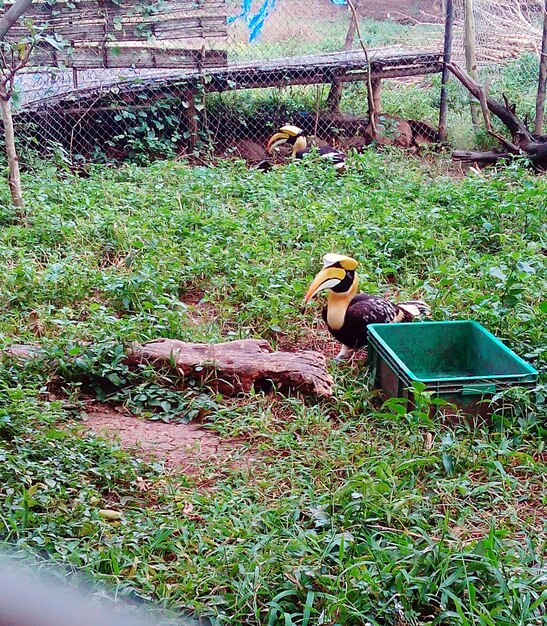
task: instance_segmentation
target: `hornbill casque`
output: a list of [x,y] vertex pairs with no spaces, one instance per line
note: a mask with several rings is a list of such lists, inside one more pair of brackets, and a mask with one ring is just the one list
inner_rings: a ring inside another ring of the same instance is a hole
[[285,125],[279,129],[279,132],[270,137],[267,143],[266,148],[269,153],[278,146],[285,144],[292,146],[291,158],[296,159],[300,159],[310,153],[315,149],[319,157],[331,162],[336,171],[343,172],[345,169],[347,154],[330,146],[316,147],[312,147],[308,146],[308,141],[303,130],[296,126],[290,125]]
[[358,277],[355,271],[358,265],[356,260],[347,256],[330,253],[323,257],[324,266],[314,279],[304,299],[305,305],[320,291],[329,289],[327,305],[322,309],[322,316],[331,334],[343,345],[335,360],[349,359],[355,350],[367,346],[367,324],[380,323],[411,322],[415,317],[432,315],[429,307],[424,301],[409,301],[396,304],[381,297],[358,292]]

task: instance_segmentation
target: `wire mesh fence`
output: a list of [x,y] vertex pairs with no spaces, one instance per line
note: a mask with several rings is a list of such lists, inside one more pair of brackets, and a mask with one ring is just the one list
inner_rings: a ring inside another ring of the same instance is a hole
[[[19,144],[71,162],[179,158],[242,157],[252,163],[268,157],[265,142],[282,124],[293,123],[321,141],[346,149],[370,144],[367,89],[373,88],[382,142],[414,147],[436,140],[446,0],[349,0],[269,0],[156,0],[154,12],[148,14],[154,32],[145,41],[153,41],[157,51],[145,55],[133,50],[133,58],[116,35],[134,27],[135,18],[109,22],[111,30],[104,33],[118,46],[100,67],[82,67],[69,57],[61,63],[28,67],[17,74],[14,101],[16,129]],[[531,115],[538,75],[543,0],[473,0],[477,68],[493,94],[505,93]],[[457,143],[472,143],[476,140],[465,93],[454,82],[449,87],[449,139]],[[455,16],[453,59],[464,65],[464,0],[454,0]],[[179,19],[182,11],[192,33],[159,28],[167,21]],[[181,64],[180,58],[190,50],[194,63]],[[367,85],[367,60],[373,80]],[[206,16],[194,17],[208,5]],[[86,23],[79,26],[85,35]],[[215,53],[212,63],[207,53]]]
[[[472,34],[478,81],[485,86],[487,93],[501,102],[505,95],[510,103],[516,105],[517,114],[531,124],[534,118],[538,84],[543,22],[545,13],[545,0],[454,0],[455,23],[452,56],[455,62],[471,71],[470,63],[466,56],[466,30],[465,21],[466,3],[471,12],[473,29]],[[455,132],[455,140],[472,145],[478,140],[471,120],[469,95],[456,83],[453,87],[453,99],[452,126]],[[476,102],[480,142],[481,136],[480,130],[484,125],[479,114],[480,108]]]

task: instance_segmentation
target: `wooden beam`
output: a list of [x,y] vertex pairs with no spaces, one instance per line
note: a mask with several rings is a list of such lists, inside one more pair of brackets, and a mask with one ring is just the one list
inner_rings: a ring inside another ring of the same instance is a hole
[[[34,109],[31,105],[14,112],[17,116],[31,113],[36,117],[52,115],[52,106],[57,106],[55,113],[68,116],[80,116],[85,103],[90,100],[97,100],[101,95],[93,89],[78,94],[72,94],[49,100],[49,104],[44,109],[44,103],[40,102]],[[116,84],[125,94],[136,93],[146,93],[151,99],[160,88],[162,92],[169,91],[169,95],[176,97],[183,97],[189,86],[194,84],[193,78],[171,83],[164,83],[160,86],[143,88],[140,84],[137,88],[123,90],[123,85]],[[228,76],[221,81],[214,80],[201,87],[208,93],[215,93],[225,91],[278,86],[279,82],[271,83],[259,81],[253,82],[248,80],[244,83],[234,84]],[[441,71],[440,65],[423,68],[417,68],[407,69],[404,73],[400,71],[389,71],[372,74],[372,79],[394,78],[412,76],[419,76],[431,73],[437,73]],[[316,78],[309,78],[305,81],[301,78],[283,84],[298,85],[321,84],[327,81]],[[366,73],[356,73],[354,74],[341,76],[340,81],[345,82],[362,81],[366,79]],[[62,109],[62,98],[67,98],[68,109]],[[102,106],[98,110],[112,110],[113,106]],[[107,90],[103,97],[108,97],[108,86],[102,88]]]
[[250,392],[254,386],[268,388],[274,385],[281,390],[296,389],[305,394],[326,397],[332,396],[332,379],[328,372],[324,355],[314,351],[284,352],[274,352],[265,340],[248,339],[216,344],[206,344],[188,343],[172,339],[159,339],[142,345],[136,344],[132,346],[125,360],[130,367],[137,367],[143,364],[148,364],[160,370],[168,369],[184,379],[199,379],[227,394],[232,395]]
[[[109,88],[114,87],[126,97],[136,97],[138,93],[141,105],[143,96],[154,98],[160,92],[168,90],[170,95],[183,97],[184,92],[198,88],[210,92],[219,92],[246,89],[331,83],[336,79],[346,83],[367,80],[368,71],[362,60],[358,61],[362,55],[339,53],[326,53],[319,55],[269,61],[252,62],[208,68],[204,73],[191,68],[178,74],[161,74],[134,82],[114,82],[100,86],[84,88],[77,93],[65,93],[26,105],[17,111],[17,115],[50,115],[52,110],[63,115],[78,114],[78,107],[90,102],[102,108],[108,108]],[[381,51],[372,61],[372,80],[378,79],[417,76],[440,72],[442,68],[440,55],[427,53],[410,55],[404,53],[397,57],[396,51]],[[62,113],[63,106],[66,113]]]
[[[77,14],[83,11],[102,12],[114,16],[121,16],[129,14],[144,16],[142,17],[165,14],[180,11],[193,11],[226,12],[225,0],[162,0],[158,2],[140,3],[133,0],[59,0],[53,4],[49,2],[34,2],[29,11],[25,11],[25,16],[35,20],[43,20],[49,17],[59,16],[65,14]],[[4,3],[4,7],[7,13],[9,8],[18,4],[9,1]],[[26,4],[30,5],[33,0],[25,0]]]
[[[382,109],[381,103],[382,83],[382,79],[379,77],[372,79],[372,87],[374,107],[374,111],[376,115],[380,114]],[[370,118],[370,111],[369,116]]]
[[[309,75],[297,74],[291,75],[280,73],[280,75],[275,74],[255,76],[251,75],[227,77],[219,80],[214,76],[211,84],[205,86],[206,91],[224,91],[268,87],[278,87],[296,85],[306,85],[327,83],[332,81],[332,72],[323,73],[319,71],[307,73]],[[372,79],[408,77],[441,72],[441,65],[438,63],[419,66],[393,68],[373,70],[371,75]],[[368,75],[366,70],[341,73],[335,79],[344,82],[356,82],[366,80]]]
[[32,60],[33,65],[44,66],[62,66],[81,69],[108,68],[126,68],[134,66],[144,68],[154,68],[195,69],[227,66],[227,52],[218,50],[160,49],[143,46],[135,46],[119,47],[113,46],[93,47],[79,47],[68,50],[59,51],[46,44],[34,50]]
[[[153,22],[130,20],[121,21],[117,24],[111,20],[96,15],[91,17],[81,16],[75,16],[69,20],[52,20],[43,23],[46,27],[48,34],[67,41],[72,45],[80,43],[95,43],[99,46],[104,40],[105,29],[111,36],[112,41],[147,42],[153,35],[156,40],[164,41],[166,40],[181,41],[192,38],[219,39],[227,39],[227,30],[225,16],[220,15],[187,16],[176,18],[171,16],[167,19],[160,19]],[[19,25],[12,28],[7,37],[8,41],[16,42],[30,33],[26,26]]]

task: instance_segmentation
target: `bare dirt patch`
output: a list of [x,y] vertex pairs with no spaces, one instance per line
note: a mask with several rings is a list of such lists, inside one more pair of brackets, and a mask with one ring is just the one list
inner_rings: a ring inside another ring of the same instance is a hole
[[361,8],[361,14],[367,17],[379,20],[383,20],[390,19],[397,22],[407,23],[420,22],[432,22],[442,20],[442,0],[372,0],[363,4]]
[[[297,41],[320,41],[328,32],[328,22],[349,21],[350,11],[348,5],[336,5],[329,0],[283,0],[277,3],[271,14],[265,21],[260,41],[271,43],[286,41],[293,38]],[[381,21],[389,21],[407,24],[438,22],[442,21],[442,0],[367,0],[367,2],[358,5],[358,11],[365,18]],[[235,41],[248,42],[248,30],[243,21],[239,19],[234,25],[233,37]],[[262,3],[256,2],[253,6],[253,13],[257,11]],[[320,25],[318,31],[313,27],[313,23]]]
[[322,354],[328,359],[334,358],[340,349],[340,345],[335,341],[326,329],[319,329],[306,328],[299,338],[292,338],[287,336],[281,335],[276,339],[276,349],[285,352],[294,352],[306,350],[310,350],[318,352]]
[[186,292],[180,296],[180,300],[187,308],[186,313],[190,321],[197,326],[202,326],[208,324],[215,324],[220,316],[217,306],[206,299],[206,292],[199,289],[194,289]]
[[148,460],[159,460],[165,462],[168,467],[190,474],[197,474],[205,463],[209,466],[214,465],[224,468],[243,468],[255,462],[258,456],[250,452],[244,442],[235,440],[226,440],[196,424],[182,424],[158,422],[140,418],[94,402],[86,407],[84,420],[82,424],[84,430],[109,440],[117,440],[123,448],[127,448]]

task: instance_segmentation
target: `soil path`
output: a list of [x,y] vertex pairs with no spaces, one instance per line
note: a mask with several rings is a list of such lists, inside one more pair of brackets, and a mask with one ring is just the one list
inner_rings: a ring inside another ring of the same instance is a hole
[[119,441],[121,445],[148,460],[156,459],[164,462],[169,467],[191,474],[198,474],[202,465],[217,465],[221,468],[232,467],[242,467],[252,464],[258,456],[250,452],[244,442],[223,439],[210,431],[195,424],[179,424],[143,419],[118,411],[111,407],[96,403],[87,406],[83,423],[83,429],[111,441]]

